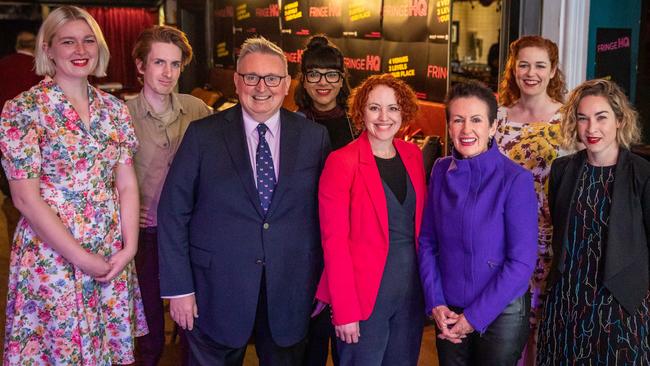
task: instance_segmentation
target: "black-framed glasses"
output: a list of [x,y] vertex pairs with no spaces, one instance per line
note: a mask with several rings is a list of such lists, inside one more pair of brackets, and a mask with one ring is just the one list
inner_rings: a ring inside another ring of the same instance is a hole
[[241,76],[244,82],[248,86],[257,86],[262,78],[267,87],[275,87],[279,86],[282,80],[288,76],[284,76],[272,75],[261,76],[254,74],[244,74],[237,72],[237,74]]
[[321,81],[322,77],[325,77],[325,80],[329,83],[335,83],[341,80],[342,76],[342,73],[338,71],[328,71],[324,73],[315,70],[311,70],[306,72],[305,77],[306,81],[310,83],[317,83]]

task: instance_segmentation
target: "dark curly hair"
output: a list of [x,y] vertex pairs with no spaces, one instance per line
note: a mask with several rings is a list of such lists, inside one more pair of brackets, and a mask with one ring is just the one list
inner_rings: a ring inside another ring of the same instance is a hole
[[297,86],[294,96],[294,100],[301,110],[311,109],[313,101],[304,88],[303,83],[305,82],[304,75],[307,71],[314,68],[331,69],[339,70],[343,75],[343,79],[342,86],[336,98],[337,105],[347,108],[347,101],[350,94],[350,88],[347,79],[347,75],[344,64],[344,58],[341,51],[323,35],[316,35],[310,39],[302,55],[299,78],[300,82]]
[[515,73],[518,54],[521,49],[529,47],[534,47],[544,49],[548,54],[551,65],[551,69],[555,71],[555,75],[550,81],[547,87],[547,93],[551,98],[560,103],[564,103],[564,97],[567,91],[563,73],[558,67],[559,59],[559,53],[557,45],[553,42],[545,38],[538,36],[523,36],[510,44],[508,57],[502,79],[499,86],[499,104],[510,108],[520,97],[520,90],[516,83]]
[[364,112],[369,94],[377,85],[384,85],[394,90],[398,104],[401,110],[402,124],[402,128],[408,125],[416,116],[418,109],[417,99],[415,93],[407,83],[400,79],[396,78],[390,74],[373,75],[364,80],[361,84],[352,91],[349,101],[349,114],[356,128],[360,130],[364,129]]

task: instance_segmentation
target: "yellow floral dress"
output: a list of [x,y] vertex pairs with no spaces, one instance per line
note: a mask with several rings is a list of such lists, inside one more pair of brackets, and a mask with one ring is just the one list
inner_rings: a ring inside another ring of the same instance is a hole
[[497,131],[495,135],[495,140],[501,152],[533,173],[538,205],[539,236],[538,241],[538,260],[531,283],[531,332],[535,332],[539,317],[539,313],[543,304],[546,279],[550,269],[552,254],[552,227],[547,195],[548,191],[548,179],[552,161],[556,158],[565,154],[560,148],[560,114],[556,113],[549,121],[524,123],[508,120],[506,107],[500,107],[497,116]]
[[[90,120],[90,129],[86,127],[59,86],[52,80],[43,81],[6,104],[0,117],[0,146],[3,156],[2,164],[9,179],[38,179],[42,198],[58,216],[76,240],[88,251],[108,257],[120,250],[123,246],[117,192],[114,185],[114,169],[117,164],[131,164],[137,142],[126,106],[116,98],[88,85]],[[20,219],[11,249],[3,365],[74,365],[91,366],[132,363],[134,338],[147,332],[140,293],[132,262],[109,283],[101,284],[74,266],[38,237],[26,219]]]

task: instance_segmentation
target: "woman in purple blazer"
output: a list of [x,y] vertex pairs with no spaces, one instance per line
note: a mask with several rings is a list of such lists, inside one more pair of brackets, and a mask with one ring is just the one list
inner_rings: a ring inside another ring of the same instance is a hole
[[453,154],[437,161],[432,171],[419,242],[419,264],[426,304],[426,311],[436,322],[439,339],[436,343],[440,365],[514,365],[519,357],[528,335],[528,316],[530,300],[527,290],[536,259],[537,227],[537,202],[531,173],[502,155],[492,142],[496,127],[497,104],[492,91],[478,84],[456,84],[447,96],[446,113],[449,134],[454,145]]

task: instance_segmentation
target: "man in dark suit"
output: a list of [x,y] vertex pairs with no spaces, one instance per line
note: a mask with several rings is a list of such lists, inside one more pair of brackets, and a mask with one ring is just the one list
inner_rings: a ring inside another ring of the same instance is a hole
[[35,34],[24,31],[17,35],[15,48],[16,52],[0,59],[0,80],[2,80],[2,88],[0,88],[0,111],[3,107],[5,102],[15,97],[20,93],[27,90],[38,83],[43,78],[35,73],[34,64]]
[[285,55],[281,49],[263,38],[252,38],[243,43],[234,79],[240,105],[190,124],[168,174],[158,208],[161,296],[170,298],[170,315],[182,327],[188,329],[192,365],[242,365],[248,339],[253,333],[260,365],[298,365],[302,358],[314,294],[322,269],[317,197],[318,180],[330,145],[325,128],[280,108],[290,86]]
[[[0,79],[2,83],[0,90],[0,113],[3,108],[6,101],[12,99],[22,92],[29,89],[40,81],[42,77],[35,73],[34,66],[35,35],[31,32],[23,31],[17,35],[15,48],[16,52],[0,59]],[[0,189],[5,197],[2,203],[2,210],[7,220],[7,235],[9,242],[11,242],[21,213],[15,208],[12,201],[8,182],[3,169],[0,169]]]

